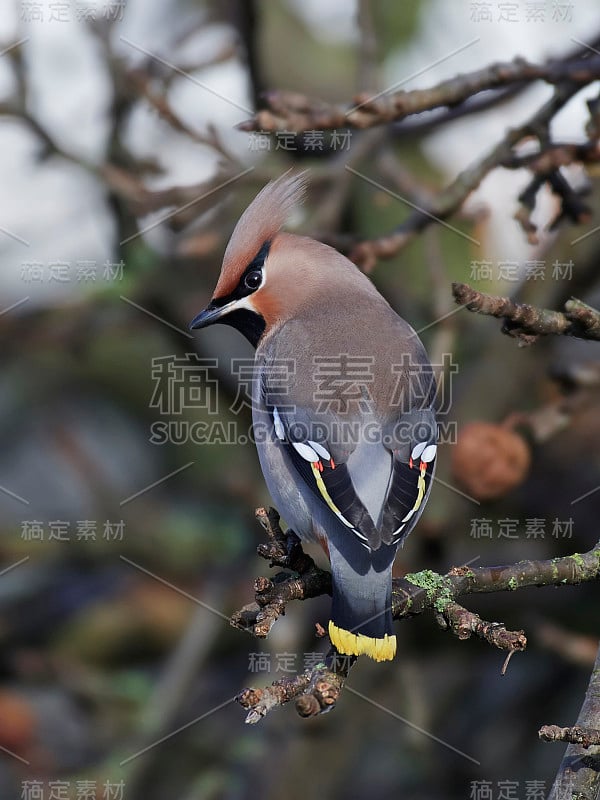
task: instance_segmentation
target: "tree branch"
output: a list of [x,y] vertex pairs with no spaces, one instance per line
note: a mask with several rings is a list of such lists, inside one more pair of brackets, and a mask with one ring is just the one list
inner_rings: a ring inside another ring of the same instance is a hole
[[359,93],[349,105],[333,105],[297,92],[281,91],[269,91],[265,97],[269,108],[257,112],[252,119],[240,123],[238,127],[245,131],[273,132],[282,130],[299,133],[306,131],[344,128],[348,127],[362,129],[401,120],[409,116],[443,107],[454,107],[482,92],[506,87],[515,84],[527,84],[540,80],[554,85],[567,81],[579,87],[587,85],[600,77],[600,56],[577,60],[555,60],[539,65],[533,64],[522,58],[517,58],[510,62],[499,62],[469,73],[461,74],[427,89],[381,93],[374,96],[366,92]]
[[566,303],[564,312],[542,309],[526,304],[517,303],[505,297],[496,296],[480,292],[467,284],[452,283],[452,292],[457,303],[465,306],[469,311],[499,318],[503,320],[502,332],[518,339],[521,345],[532,344],[540,335],[562,335],[596,341],[600,341],[600,312],[579,300],[573,298]]
[[586,749],[591,747],[600,745],[600,730],[593,728],[585,728],[580,726],[566,727],[560,727],[556,725],[544,725],[539,732],[539,736],[543,741],[550,742],[561,741],[581,745],[581,747]]
[[278,566],[298,574],[292,577],[287,573],[278,573],[273,580],[262,577],[255,580],[255,602],[245,606],[231,617],[231,625],[252,633],[259,638],[266,638],[277,618],[284,613],[286,604],[295,599],[302,600],[331,593],[331,577],[330,573],[317,567],[313,559],[303,552],[298,536],[291,531],[283,532],[279,523],[280,518],[275,509],[257,508],[255,515],[267,534],[268,543],[259,545],[257,551],[260,556],[270,562],[270,566]]
[[548,139],[548,129],[553,116],[582,88],[577,84],[561,84],[556,90],[551,98],[543,105],[522,125],[508,130],[502,140],[492,148],[484,158],[474,163],[458,175],[455,180],[428,203],[419,208],[415,208],[401,224],[392,233],[370,240],[358,242],[350,252],[350,258],[366,271],[370,271],[379,259],[391,258],[404,248],[413,238],[430,224],[445,220],[459,209],[471,192],[475,190],[489,173],[500,165],[508,165],[514,156],[513,149],[521,140],[529,136],[536,136],[540,143],[540,153],[550,146]]
[[[392,597],[392,615],[395,620],[401,620],[432,610],[440,627],[451,631],[460,639],[467,639],[473,634],[506,651],[509,656],[526,648],[527,640],[523,631],[510,631],[501,623],[485,621],[455,601],[463,595],[501,591],[513,591],[530,587],[573,585],[600,577],[600,542],[587,553],[539,561],[525,560],[512,565],[484,567],[455,567],[443,576],[428,569],[393,580]],[[298,538],[292,531],[283,532],[279,524],[279,516],[274,509],[259,508],[255,514],[268,534],[269,543],[258,547],[258,553],[275,565],[297,571],[297,575],[278,574],[272,581],[260,577],[255,584],[255,601],[232,616],[232,624],[262,638],[267,636],[277,618],[284,613],[287,602],[331,593],[331,575],[318,567],[303,551]],[[294,700],[300,716],[314,716],[333,707],[339,697],[348,674],[356,657],[341,656],[332,647],[319,665],[294,677],[282,679],[263,689],[247,688],[239,695],[238,701],[248,712],[246,722],[256,723],[275,707]]]

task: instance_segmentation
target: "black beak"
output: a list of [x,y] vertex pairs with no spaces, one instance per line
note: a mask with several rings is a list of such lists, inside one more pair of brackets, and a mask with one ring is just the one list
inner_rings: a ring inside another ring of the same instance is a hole
[[190,330],[200,329],[216,322],[225,314],[227,313],[228,308],[228,304],[224,305],[217,305],[212,301],[208,306],[193,319],[189,326]]

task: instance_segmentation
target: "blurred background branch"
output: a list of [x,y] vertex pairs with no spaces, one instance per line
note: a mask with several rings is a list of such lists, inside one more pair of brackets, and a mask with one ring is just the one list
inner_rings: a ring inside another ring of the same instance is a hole
[[395,92],[390,90],[373,95],[368,92],[358,93],[347,106],[335,106],[300,94],[280,90],[267,92],[264,97],[270,109],[258,111],[253,119],[238,124],[242,131],[274,132],[283,130],[298,133],[310,130],[323,130],[350,127],[361,129],[397,121],[438,108],[457,107],[480,93],[516,84],[520,87],[531,82],[540,80],[552,85],[566,82],[583,87],[588,85],[600,78],[600,57],[587,53],[588,58],[556,60],[543,65],[532,64],[520,57],[511,62],[492,64],[469,74],[459,75],[428,89]]

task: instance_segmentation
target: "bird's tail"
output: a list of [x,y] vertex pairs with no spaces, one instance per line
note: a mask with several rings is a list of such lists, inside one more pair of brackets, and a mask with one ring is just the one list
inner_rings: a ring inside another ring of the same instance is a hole
[[358,575],[336,549],[330,546],[330,555],[333,577],[333,594],[331,619],[329,623],[329,635],[332,643],[339,653],[347,655],[366,655],[377,661],[392,660],[396,652],[396,637],[393,633],[393,624],[391,610],[392,569],[391,564],[379,572],[371,566],[365,574]]

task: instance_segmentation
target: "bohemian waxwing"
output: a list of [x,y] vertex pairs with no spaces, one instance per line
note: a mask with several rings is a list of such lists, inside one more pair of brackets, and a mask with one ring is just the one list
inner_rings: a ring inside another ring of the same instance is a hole
[[219,321],[237,328],[256,347],[253,401],[253,429],[262,471],[273,499],[285,520],[304,541],[318,542],[329,556],[334,583],[329,636],[339,654],[366,655],[378,661],[392,659],[397,651],[391,612],[392,565],[398,548],[421,515],[430,489],[436,453],[437,426],[433,409],[435,382],[425,349],[411,326],[397,315],[367,277],[345,257],[322,242],[280,231],[291,210],[304,194],[304,179],[286,174],[264,187],[240,218],[225,251],[221,273],[211,303],[190,323],[193,330]]

